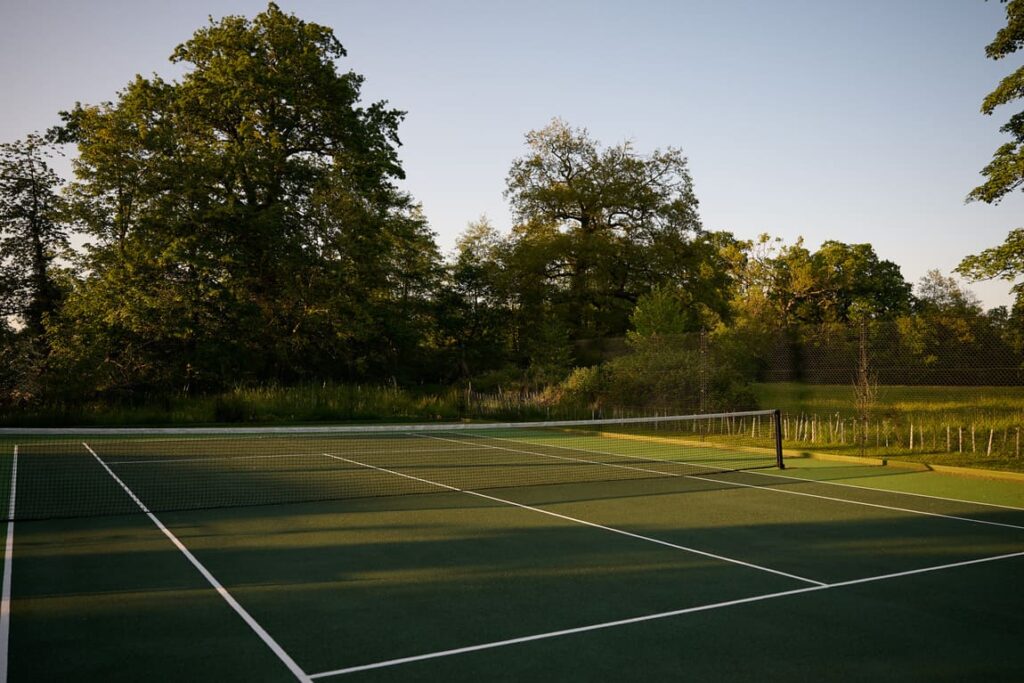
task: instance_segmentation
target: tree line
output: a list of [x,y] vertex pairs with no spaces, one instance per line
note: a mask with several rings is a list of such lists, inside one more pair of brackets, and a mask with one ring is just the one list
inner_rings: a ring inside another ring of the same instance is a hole
[[[687,159],[677,147],[640,152],[629,141],[604,146],[585,130],[558,119],[526,135],[524,154],[511,162],[504,191],[515,221],[505,234],[482,216],[463,232],[452,255],[443,255],[415,199],[400,189],[399,126],[404,115],[384,102],[362,103],[363,76],[338,68],[346,50],[329,28],[302,20],[272,5],[252,19],[234,16],[212,21],[172,52],[171,61],[187,68],[178,81],[137,76],[109,102],[77,105],[61,113],[61,125],[0,147],[0,401],[7,404],[219,390],[236,384],[326,381],[440,385],[471,381],[533,387],[560,383],[580,361],[581,341],[629,336],[634,348],[656,349],[659,336],[704,330],[756,336],[794,325],[894,319],[914,315],[957,330],[980,326],[1018,344],[1024,306],[986,311],[952,279],[933,271],[914,289],[894,262],[880,258],[870,245],[828,241],[815,250],[764,235],[750,241],[703,227]],[[1019,272],[1018,243],[965,258],[961,272],[988,278]],[[52,156],[71,149],[74,178],[67,183],[52,170]]]

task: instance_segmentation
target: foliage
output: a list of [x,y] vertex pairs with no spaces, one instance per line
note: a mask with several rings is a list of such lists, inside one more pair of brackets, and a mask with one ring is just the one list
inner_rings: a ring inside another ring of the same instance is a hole
[[0,145],[0,296],[0,316],[15,316],[25,326],[27,334],[34,340],[43,340],[45,319],[57,309],[62,295],[53,274],[55,260],[68,246],[68,231],[62,219],[64,204],[58,192],[62,182],[46,161],[52,148],[43,137],[32,133],[22,140]]
[[533,386],[542,386],[558,382],[564,378],[570,370],[572,361],[571,348],[569,341],[569,332],[565,323],[554,316],[549,315],[541,318],[535,330],[526,343],[523,350],[529,359],[527,374]]
[[455,367],[455,376],[446,379],[467,378],[497,369],[510,362],[512,347],[510,316],[510,292],[504,278],[503,238],[485,216],[471,223],[458,240],[455,258],[446,271],[444,285],[438,295],[438,325],[441,345],[453,356],[450,365]]
[[[269,6],[256,16],[212,19],[171,54],[182,75],[175,81],[137,76],[109,102],[75,105],[51,133],[0,146],[0,401],[6,410],[89,417],[74,406],[150,406],[195,397],[202,420],[327,419],[371,414],[341,408],[340,387],[368,384],[401,394],[401,387],[448,386],[439,399],[408,412],[462,415],[481,405],[480,390],[492,392],[500,412],[520,401],[529,410],[621,407],[691,409],[735,408],[753,404],[744,384],[770,370],[773,354],[851,354],[850,323],[897,330],[878,358],[908,358],[909,374],[944,368],[962,353],[985,361],[1024,349],[1024,291],[1012,310],[983,311],[971,295],[938,272],[929,273],[914,294],[895,264],[879,257],[870,245],[827,241],[816,250],[764,236],[750,242],[703,229],[687,160],[676,147],[641,153],[629,141],[607,146],[559,119],[526,135],[526,151],[511,163],[504,192],[516,218],[510,233],[500,233],[484,216],[467,227],[450,258],[443,260],[418,203],[401,189],[398,127],[404,116],[383,102],[362,103],[363,77],[338,66],[347,53],[331,30]],[[1012,231],[1005,244],[966,258],[957,271],[973,278],[1017,278],[1024,266],[1024,228]],[[1007,3],[1008,25],[988,48],[995,59],[1021,47],[1021,0]],[[74,181],[65,188],[46,162],[56,142],[74,144]],[[331,396],[289,413],[294,388],[318,386]],[[987,112],[1018,97],[1012,76],[986,102]],[[67,238],[77,229],[87,245],[72,252]],[[381,416],[402,412],[382,399]]]
[[575,369],[558,387],[553,396],[554,400],[572,404],[585,404],[597,409],[622,407],[689,412],[704,412],[751,407],[756,403],[747,389],[752,378],[746,352],[735,353],[738,347],[727,344],[716,345],[711,352],[703,341],[703,330],[698,344],[694,345],[694,335],[685,334],[686,318],[677,292],[667,287],[657,287],[640,299],[631,317],[636,329],[629,334],[630,353],[613,358],[596,367]]
[[685,158],[679,149],[656,150],[646,155],[638,154],[628,142],[604,148],[586,132],[555,118],[547,127],[526,134],[528,153],[514,161],[508,174],[506,194],[517,220],[509,249],[509,269],[525,301],[547,301],[568,324],[571,339],[584,339],[625,333],[629,315],[638,298],[655,286],[665,283],[685,289],[694,301],[720,313],[725,313],[728,274],[721,261],[719,237],[703,233],[697,212],[697,201]]
[[440,271],[434,239],[416,205],[393,185],[403,175],[397,157],[397,125],[403,115],[381,103],[359,106],[362,76],[338,72],[334,62],[347,54],[329,29],[285,14],[273,4],[255,18],[229,17],[212,22],[175,50],[171,61],[189,66],[179,83],[136,77],[112,104],[80,105],[66,114],[61,137],[78,145],[72,196],[75,214],[91,241],[84,258],[84,273],[58,323],[65,336],[78,339],[61,347],[58,360],[68,372],[100,368],[93,382],[102,391],[133,391],[163,387],[201,389],[243,379],[293,381],[312,375],[332,377],[393,376],[415,363],[431,319],[428,296]]
[[[998,203],[1003,197],[1024,185],[1024,112],[1016,112],[999,130],[1011,136],[1011,141],[1000,146],[995,152],[992,160],[981,172],[986,178],[985,182],[971,191],[967,200],[979,200],[989,203]],[[986,48],[986,56],[994,60],[999,60],[1015,53],[1024,46],[1024,0],[1001,0],[1006,6],[1007,24],[998,31],[994,39]],[[1024,65],[1003,79],[996,88],[985,97],[981,108],[982,114],[991,115],[997,107],[1011,103],[1024,97]]]
[[[669,344],[657,347],[646,345],[627,355],[615,358],[594,369],[576,370],[560,387],[562,401],[583,402],[598,409],[624,407],[685,412],[698,412],[700,408],[702,361],[699,351]],[[749,379],[729,363],[713,360],[705,366],[706,395],[703,408],[709,412],[722,409],[739,409],[752,407],[757,403],[749,391]]]
[[736,265],[738,286],[734,303],[737,317],[753,323],[764,321],[778,328],[797,323],[844,322],[860,318],[879,319],[891,318],[909,310],[911,289],[895,263],[879,258],[870,244],[850,244],[827,240],[815,253],[808,250],[801,239],[788,246],[763,234],[757,241],[744,243],[744,256]]
[[[1014,281],[1024,274],[1024,228],[1018,228],[1010,231],[1004,243],[996,247],[988,248],[978,254],[966,256],[957,267],[955,271],[973,280],[984,280],[998,278],[1009,281]],[[1017,283],[1011,289],[1019,305],[1024,300],[1024,283]]]
[[630,317],[630,321],[633,327],[627,334],[628,339],[635,345],[665,337],[677,336],[692,328],[692,323],[687,320],[687,311],[680,292],[666,286],[657,286],[640,297]]

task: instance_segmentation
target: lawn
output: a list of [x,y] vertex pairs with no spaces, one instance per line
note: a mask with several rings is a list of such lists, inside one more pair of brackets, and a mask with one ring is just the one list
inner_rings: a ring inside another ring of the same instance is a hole
[[783,427],[785,441],[794,448],[851,455],[883,456],[945,465],[1024,471],[1024,456],[1020,434],[1024,421],[1024,387],[958,386],[879,386],[876,399],[863,421],[858,418],[853,387],[842,385],[815,385],[795,383],[766,383],[753,385],[760,406],[782,409],[785,415]]

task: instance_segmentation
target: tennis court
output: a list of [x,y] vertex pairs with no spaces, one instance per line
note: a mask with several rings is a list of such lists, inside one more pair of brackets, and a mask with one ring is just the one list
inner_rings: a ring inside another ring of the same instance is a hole
[[566,423],[330,429],[24,431],[2,433],[7,502],[2,665],[9,680],[292,680],[341,681],[448,680],[759,680],[1022,680],[1024,672],[1019,640],[1024,628],[1024,482],[962,480],[932,473],[797,459],[780,469],[773,413],[762,411],[722,416]]

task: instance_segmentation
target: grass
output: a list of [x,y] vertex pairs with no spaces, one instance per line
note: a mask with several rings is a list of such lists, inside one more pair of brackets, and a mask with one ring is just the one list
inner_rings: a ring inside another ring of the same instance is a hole
[[934,464],[1024,471],[1024,444],[1021,432],[1024,427],[1024,387],[879,386],[876,402],[863,421],[859,419],[854,406],[853,386],[773,383],[754,385],[759,404],[782,409],[785,414],[784,435],[786,442],[797,448],[842,454],[890,457]]

